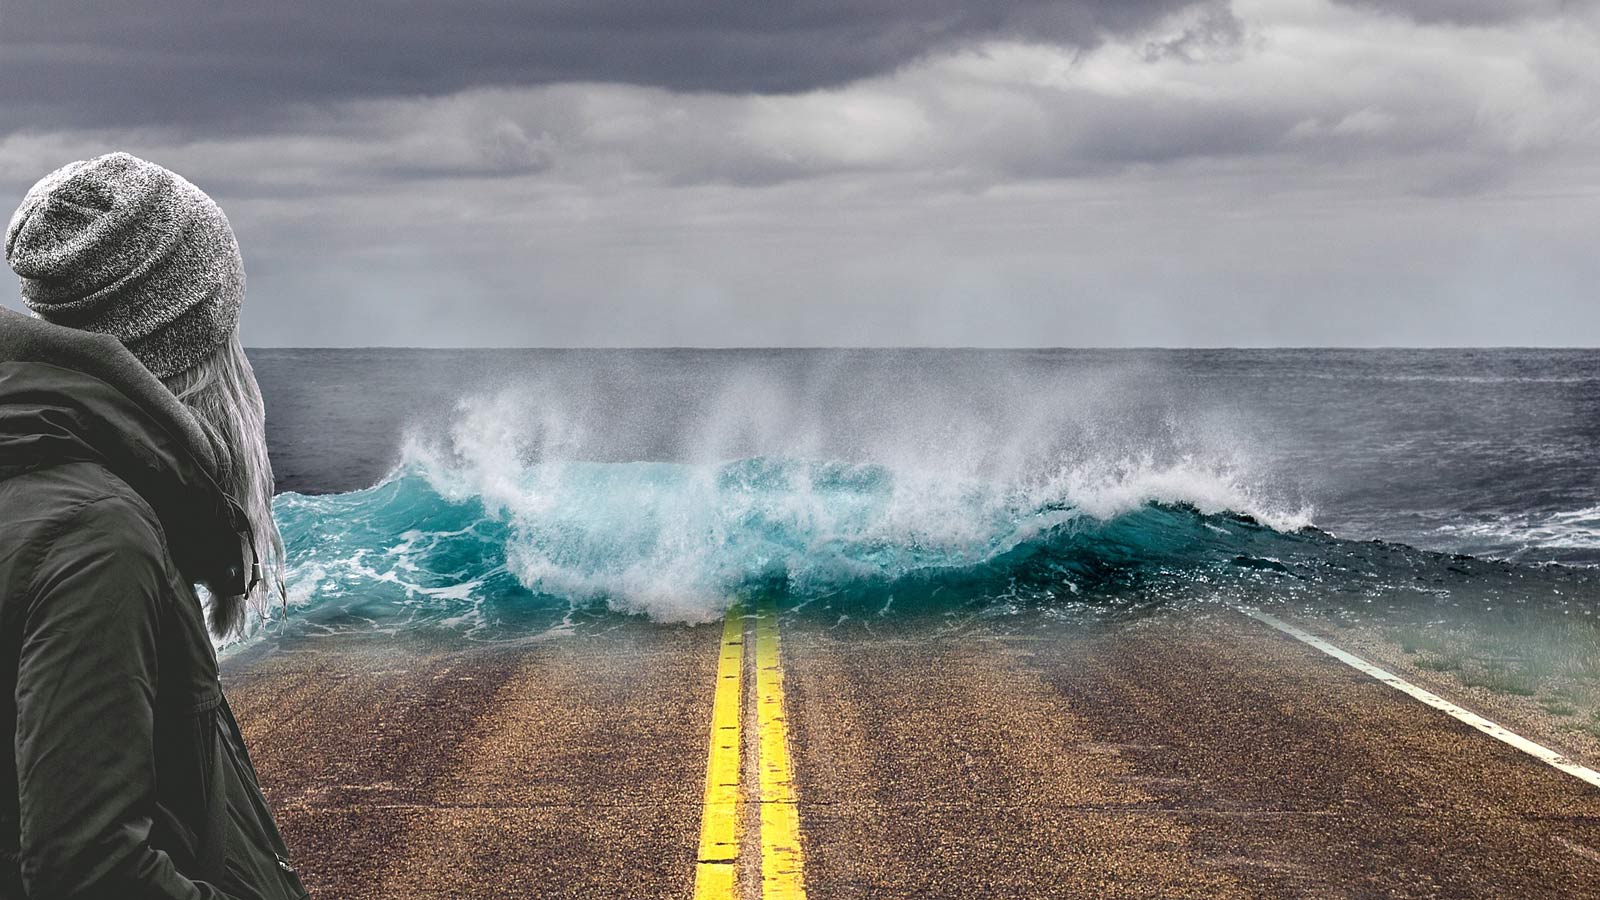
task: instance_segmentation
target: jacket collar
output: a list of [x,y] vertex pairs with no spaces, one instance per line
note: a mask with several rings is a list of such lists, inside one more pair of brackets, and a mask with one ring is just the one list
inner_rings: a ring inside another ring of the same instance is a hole
[[58,326],[0,308],[0,480],[28,471],[71,462],[93,462],[104,466],[140,494],[158,515],[175,560],[186,576],[230,597],[246,592],[255,559],[243,510],[218,486],[216,458],[194,416],[114,338]]

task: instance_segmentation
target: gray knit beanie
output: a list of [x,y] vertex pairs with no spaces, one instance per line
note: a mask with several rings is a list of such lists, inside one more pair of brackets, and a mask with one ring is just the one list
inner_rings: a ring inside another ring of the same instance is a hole
[[235,332],[246,281],[237,242],[221,209],[201,190],[168,169],[120,152],[66,165],[41,179],[27,194],[9,223],[5,243],[6,260],[20,277],[23,302],[41,318],[60,325],[115,336],[158,378],[167,378],[197,365]]

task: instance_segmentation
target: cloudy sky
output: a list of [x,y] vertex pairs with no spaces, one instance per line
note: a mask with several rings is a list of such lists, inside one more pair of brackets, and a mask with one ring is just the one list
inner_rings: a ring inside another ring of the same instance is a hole
[[[36,178],[69,160],[122,148],[179,170],[219,200],[239,233],[250,281],[244,328],[249,345],[983,345],[1600,345],[1600,3],[1577,0],[1132,0],[814,0],[774,4],[738,0],[302,0],[249,4],[194,0],[0,0],[0,204],[11,210]],[[0,302],[19,305],[14,279],[5,279]]]

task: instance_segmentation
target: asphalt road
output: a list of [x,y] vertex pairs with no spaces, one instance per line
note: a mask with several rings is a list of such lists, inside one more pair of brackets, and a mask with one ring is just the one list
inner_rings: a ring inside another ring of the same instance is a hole
[[[783,620],[781,677],[808,897],[1600,897],[1600,792],[1245,617],[1225,612],[1091,626],[1028,615],[995,620],[903,619],[866,624]],[[226,661],[226,683],[273,807],[313,896],[327,900],[374,898],[693,897],[721,627],[660,627],[626,618],[605,632],[496,645],[371,635],[309,638],[265,646]],[[738,852],[744,898],[756,898],[761,884],[760,795],[753,659],[744,696],[746,834]]]

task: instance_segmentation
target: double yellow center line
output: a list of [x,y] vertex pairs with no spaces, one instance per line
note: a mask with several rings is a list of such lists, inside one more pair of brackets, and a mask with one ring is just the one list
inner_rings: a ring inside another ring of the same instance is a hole
[[741,755],[742,684],[744,615],[736,608],[729,611],[725,620],[718,667],[696,877],[695,898],[729,898],[738,896],[737,877],[739,814],[739,782]]
[[[769,603],[761,605],[754,616],[755,711],[760,843],[760,896],[765,900],[804,900],[804,862],[791,757],[789,752],[782,669],[776,611]],[[740,852],[743,692],[747,615],[742,604],[730,609],[725,618],[717,673],[695,889],[696,900],[735,900],[741,896],[738,875]]]

